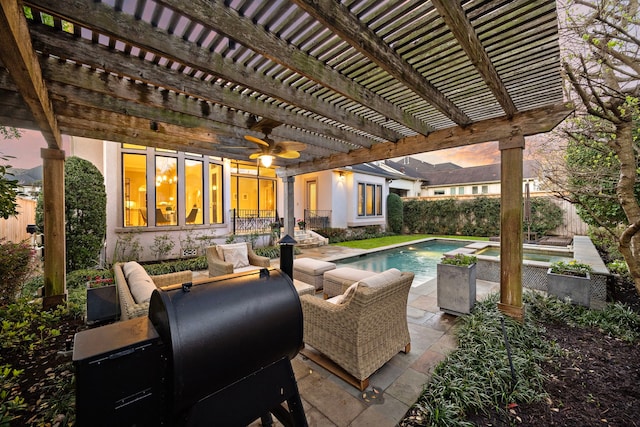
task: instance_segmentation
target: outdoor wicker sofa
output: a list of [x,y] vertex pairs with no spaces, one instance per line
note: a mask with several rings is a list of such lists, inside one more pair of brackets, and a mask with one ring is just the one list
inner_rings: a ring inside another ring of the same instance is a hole
[[[410,351],[410,338],[407,321],[407,303],[408,295],[414,276],[413,272],[403,272],[393,269],[364,279],[350,287],[341,298],[343,302],[339,304],[304,294],[301,298],[304,327],[304,343],[323,354],[354,378],[349,379],[335,372],[363,391],[368,385],[369,377],[400,351],[406,352]],[[314,353],[305,349],[304,354],[313,358]]]
[[[136,286],[132,283],[128,283],[123,270],[124,263],[116,263],[113,267],[115,281],[117,289],[120,306],[121,320],[126,320],[141,316],[147,316],[149,304],[148,300],[137,303],[131,291],[130,285]],[[161,287],[180,283],[191,282],[193,276],[191,270],[184,271],[153,276],[148,276],[156,287]]]
[[270,267],[270,260],[268,257],[258,256],[252,249],[251,243],[247,242],[230,244],[211,246],[206,249],[206,254],[209,273],[209,277],[214,277],[229,274],[249,271],[257,269]]

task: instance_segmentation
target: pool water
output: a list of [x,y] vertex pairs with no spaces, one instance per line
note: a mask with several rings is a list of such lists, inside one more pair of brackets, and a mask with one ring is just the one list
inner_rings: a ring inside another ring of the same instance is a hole
[[[534,261],[547,262],[552,263],[558,261],[562,261],[567,262],[573,259],[573,254],[569,254],[565,255],[553,252],[547,252],[543,251],[531,250],[524,249],[523,254],[523,260]],[[490,256],[500,258],[500,247],[491,247],[480,250],[475,254],[478,255]]]
[[455,249],[466,246],[470,242],[433,240],[413,245],[405,246],[399,248],[391,249],[336,261],[337,267],[349,267],[378,272],[381,272],[391,268],[396,268],[401,271],[409,271],[414,272],[415,276],[412,286],[418,286],[436,277],[437,264],[441,259],[443,254]]

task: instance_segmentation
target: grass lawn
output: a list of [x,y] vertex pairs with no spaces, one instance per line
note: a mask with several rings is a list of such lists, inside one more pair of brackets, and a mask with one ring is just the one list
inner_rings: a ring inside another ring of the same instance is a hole
[[371,249],[391,245],[409,242],[429,238],[452,238],[460,240],[477,240],[488,241],[489,237],[459,236],[431,235],[429,234],[414,234],[412,235],[404,235],[388,236],[376,238],[343,242],[334,244],[337,245],[351,248],[364,249]]

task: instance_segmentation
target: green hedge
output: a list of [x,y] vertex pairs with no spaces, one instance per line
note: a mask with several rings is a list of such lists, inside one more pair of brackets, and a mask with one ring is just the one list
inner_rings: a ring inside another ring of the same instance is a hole
[[[434,200],[410,200],[404,202],[404,224],[411,233],[439,234],[448,235],[465,235],[483,237],[496,236],[500,234],[500,198],[478,197],[473,199],[459,200],[452,199]],[[563,211],[547,197],[531,198],[531,231],[541,236],[562,225]],[[523,220],[523,230],[526,230],[526,225]]]
[[359,240],[395,235],[393,232],[384,232],[379,225],[371,225],[373,226],[368,226],[345,228],[325,228],[314,230],[319,234],[324,237],[329,239],[329,243],[338,243],[346,241]]
[[398,235],[402,232],[403,220],[403,205],[402,200],[398,194],[390,193],[387,198],[387,219],[390,230]]

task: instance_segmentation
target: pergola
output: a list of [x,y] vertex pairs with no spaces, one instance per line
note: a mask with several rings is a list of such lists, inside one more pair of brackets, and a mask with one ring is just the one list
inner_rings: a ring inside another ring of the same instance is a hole
[[522,316],[522,156],[526,136],[550,131],[572,111],[564,104],[560,71],[556,2],[551,0],[341,0],[103,0],[0,0],[0,125],[41,130],[49,147],[43,150],[45,217],[45,305],[59,303],[64,289],[64,202],[62,134],[206,154],[244,160],[254,146],[243,138],[247,135],[304,142],[307,146],[298,159],[277,159],[278,173],[285,185],[286,229],[293,232],[293,181],[297,174],[490,141],[500,142],[502,171],[501,252],[501,310],[514,317]]

